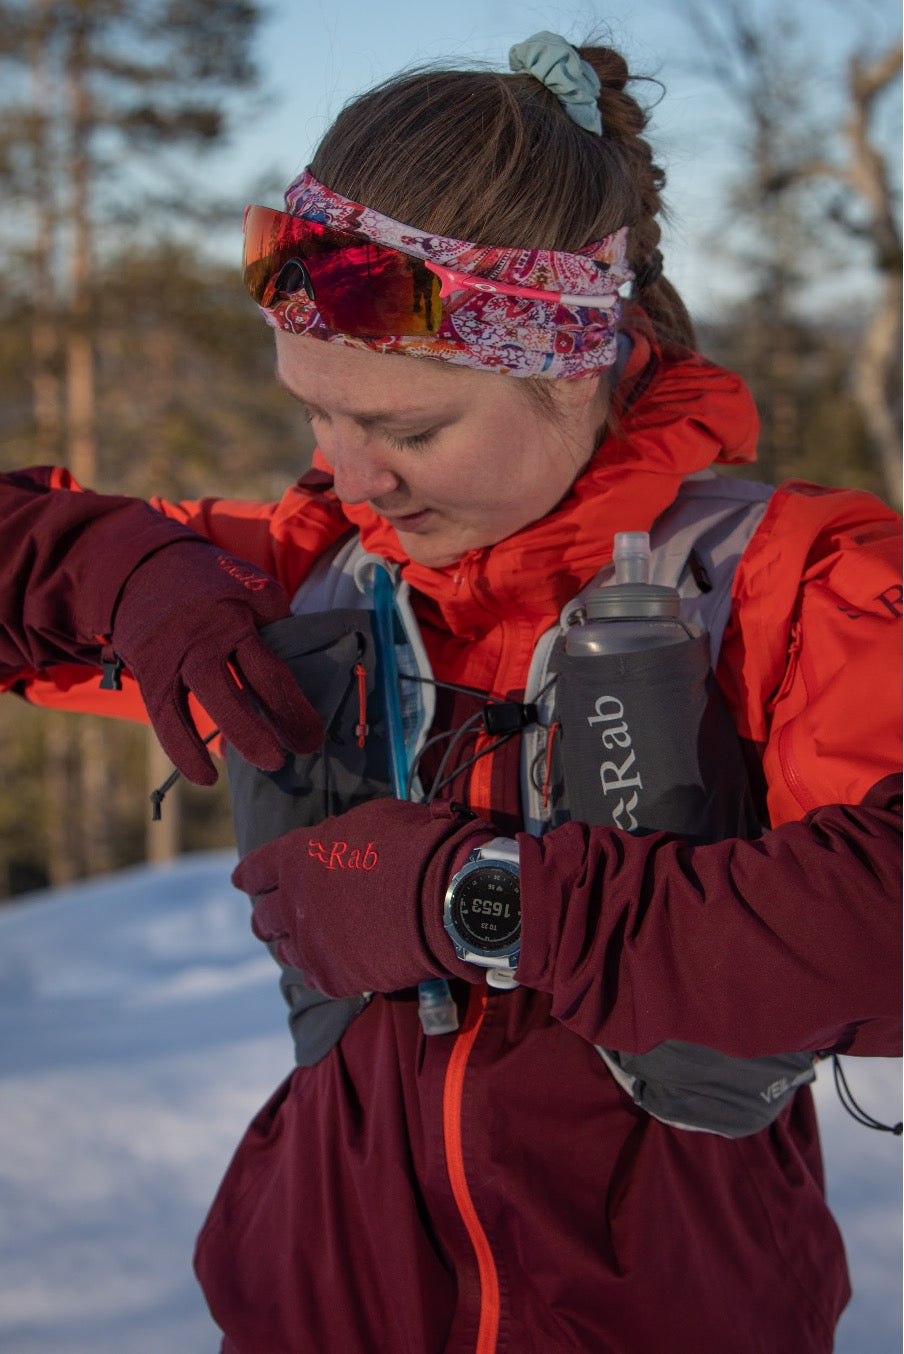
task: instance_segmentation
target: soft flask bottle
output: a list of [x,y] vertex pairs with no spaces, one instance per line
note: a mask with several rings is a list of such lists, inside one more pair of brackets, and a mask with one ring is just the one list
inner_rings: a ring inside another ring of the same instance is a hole
[[[682,621],[678,591],[649,583],[649,542],[646,533],[617,534],[614,548],[615,581],[591,592],[576,623],[568,631],[557,669],[557,703],[561,725],[566,800],[573,819],[639,834],[666,829],[695,844],[758,835],[739,740],[712,674],[709,636]],[[641,1054],[596,1047],[619,1085],[646,1111],[673,1127],[739,1138],[767,1127],[800,1084],[814,1079],[812,1054],[794,1053],[751,1059],[734,1058],[715,1049],[668,1039]]]
[[557,663],[557,707],[562,728],[562,756],[568,807],[573,820],[635,832],[669,830],[693,842],[713,841],[727,836],[756,834],[738,738],[719,695],[711,669],[709,636],[681,619],[679,591],[649,582],[650,537],[644,532],[622,532],[615,535],[613,583],[593,589],[569,631]]

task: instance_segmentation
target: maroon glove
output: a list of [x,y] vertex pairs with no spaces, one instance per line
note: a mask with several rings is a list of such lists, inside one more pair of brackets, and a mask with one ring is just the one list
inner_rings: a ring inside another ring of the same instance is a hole
[[213,784],[217,773],[193,722],[188,705],[188,692],[192,692],[224,736],[249,762],[267,771],[281,768],[287,749],[303,753],[319,746],[323,727],[286,666],[259,637],[258,628],[290,614],[285,594],[272,578],[199,539],[167,546],[138,567],[127,580],[115,612],[111,646],[134,674],[161,745],[183,774],[199,784]]
[[452,875],[462,866],[471,851],[497,834],[489,823],[463,815],[444,802],[426,805],[381,798],[309,828],[298,828],[247,855],[233,873],[232,882],[255,901],[252,926],[259,939],[275,943],[278,958],[301,971],[309,985],[332,997],[344,997],[367,991],[394,992],[431,977],[461,977],[476,983],[484,978],[482,971],[459,960],[441,922],[445,892]]
[[201,784],[213,784],[217,773],[189,713],[188,693],[191,689],[224,736],[249,762],[269,771],[281,767],[285,751],[311,751],[320,743],[320,722],[287,669],[257,636],[258,629],[289,614],[286,596],[275,580],[219,549],[187,527],[165,517],[140,500],[50,488],[47,471],[38,470],[0,476],[0,513],[3,547],[0,563],[0,667],[10,671],[75,661],[95,665],[120,657],[136,677],[151,720],[166,753],[188,778]]

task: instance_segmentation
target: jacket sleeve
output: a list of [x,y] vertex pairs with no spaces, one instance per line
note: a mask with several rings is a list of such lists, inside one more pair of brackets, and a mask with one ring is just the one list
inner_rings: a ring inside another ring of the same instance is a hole
[[761,839],[692,847],[663,834],[639,838],[570,822],[540,839],[520,836],[523,906],[523,945],[518,980],[551,995],[553,1015],[589,1041],[640,1054],[670,1038],[705,1045],[734,1056],[755,1057],[789,1051],[838,1051],[889,1056],[900,1053],[900,784],[889,777],[856,806],[832,806],[766,833]]
[[177,503],[155,498],[150,501],[157,510],[190,527],[218,546],[265,571],[278,580],[291,598],[318,558],[351,529],[332,490],[332,478],[314,469],[289,487],[278,501],[272,502],[218,498],[205,498]]
[[805,489],[778,504],[753,550],[753,568],[741,572],[741,618],[727,638],[732,665],[725,682],[743,733],[761,752],[772,825],[760,839],[692,847],[664,834],[638,837],[570,822],[539,840],[522,835],[523,948],[517,976],[524,984],[550,993],[554,1016],[591,1042],[640,1054],[669,1038],[702,1044],[742,1058],[792,1051],[839,1051],[895,1057],[900,1052],[901,971],[900,718],[900,553],[893,516],[863,494],[828,507]]
[[[128,673],[123,676],[123,691],[112,693],[100,688],[97,675],[103,645],[123,580],[144,557],[171,539],[200,535],[277,578],[290,597],[319,553],[348,529],[335,500],[319,480],[292,485],[278,503],[212,498],[177,503],[154,497],[151,502],[85,491],[63,467],[36,467],[0,476],[0,517],[4,555],[0,561],[0,691],[12,690],[34,704],[137,720],[147,719],[142,700]],[[90,597],[91,624],[74,636],[67,620],[67,596]],[[190,696],[196,719],[203,724],[207,718]],[[97,569],[99,553],[111,562],[108,568]],[[78,538],[90,526],[90,537]]]
[[40,469],[0,475],[0,517],[4,541],[0,569],[0,675],[9,686],[23,670],[37,672],[57,664],[100,667],[122,585],[141,562],[176,539],[194,539],[196,535],[189,527],[163,517],[149,505],[137,499],[79,491],[57,470]]

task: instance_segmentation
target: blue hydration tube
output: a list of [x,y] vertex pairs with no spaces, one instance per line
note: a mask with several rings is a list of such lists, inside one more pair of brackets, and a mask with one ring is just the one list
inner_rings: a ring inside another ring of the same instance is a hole
[[[389,569],[377,564],[373,576],[374,633],[380,686],[389,751],[389,769],[394,798],[407,801],[409,767],[402,715],[394,635],[395,585]],[[458,1012],[447,981],[441,977],[419,983],[419,1014],[424,1033],[428,1035],[452,1032],[458,1028]]]
[[401,800],[407,799],[408,758],[405,743],[393,629],[394,619],[394,582],[385,567],[375,566],[373,583],[375,641],[380,685],[389,749],[389,765],[393,796]]

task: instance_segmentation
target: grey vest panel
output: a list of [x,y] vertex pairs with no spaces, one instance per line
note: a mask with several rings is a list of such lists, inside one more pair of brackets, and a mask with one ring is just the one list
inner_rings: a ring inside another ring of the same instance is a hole
[[799,1053],[750,1059],[732,1058],[707,1047],[668,1040],[643,1055],[632,1055],[596,1048],[616,1080],[642,1109],[672,1127],[732,1138],[748,1136],[769,1126],[800,1086],[815,1080],[815,1057],[810,1054]]
[[[339,609],[315,615],[295,616],[265,627],[261,635],[289,666],[303,691],[322,719],[325,735],[322,750],[316,754],[288,757],[280,772],[269,774],[260,771],[227,747],[227,764],[238,852],[242,855],[298,827],[309,826],[361,803],[390,793],[381,701],[375,684],[375,656],[368,611]],[[281,963],[280,987],[287,1004],[297,1063],[313,1066],[335,1046],[356,1014],[367,1004],[364,997],[334,1000],[306,986],[299,971]],[[360,717],[357,668],[360,663],[365,675],[367,737],[362,748],[354,731]]]

